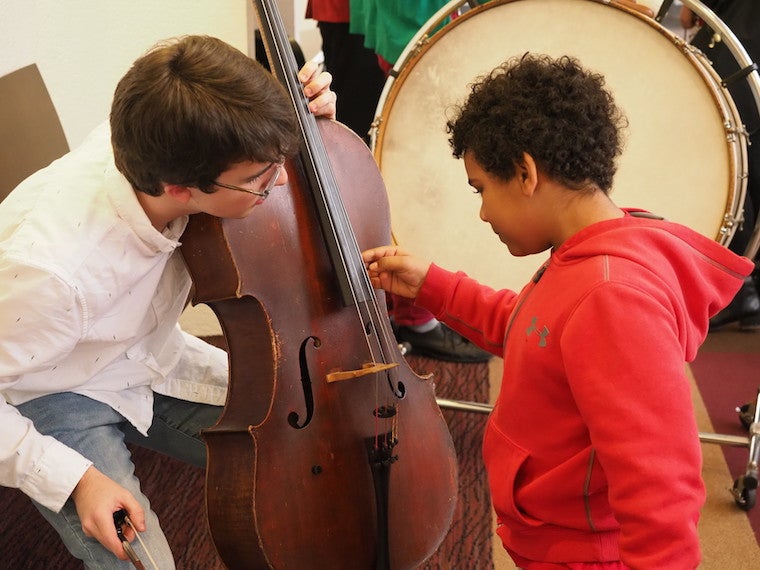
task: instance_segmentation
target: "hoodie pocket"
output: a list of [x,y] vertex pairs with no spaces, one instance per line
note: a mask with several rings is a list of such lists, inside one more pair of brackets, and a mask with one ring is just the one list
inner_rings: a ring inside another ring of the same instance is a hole
[[492,415],[488,423],[484,437],[483,452],[484,461],[488,475],[492,502],[500,524],[506,518],[512,519],[526,526],[534,527],[541,526],[543,522],[528,515],[515,503],[515,498],[520,471],[530,456],[528,452],[513,442],[494,425]]

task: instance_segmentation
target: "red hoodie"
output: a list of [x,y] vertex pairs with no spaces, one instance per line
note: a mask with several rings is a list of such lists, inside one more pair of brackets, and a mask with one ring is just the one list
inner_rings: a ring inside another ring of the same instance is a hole
[[701,477],[701,451],[684,361],[692,361],[708,330],[708,318],[728,304],[754,267],[751,261],[681,225],[631,215],[586,227],[561,245],[521,293],[492,290],[463,275],[432,266],[416,301],[455,330],[504,359],[504,373],[499,396],[487,426],[483,448],[493,504],[498,518],[498,532],[506,548],[528,559],[542,562],[621,561],[633,569],[696,568],[701,558],[696,523],[706,495]]

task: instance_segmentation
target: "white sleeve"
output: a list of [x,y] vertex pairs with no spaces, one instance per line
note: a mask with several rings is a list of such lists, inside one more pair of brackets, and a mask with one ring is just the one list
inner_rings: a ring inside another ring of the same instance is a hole
[[[35,429],[31,421],[21,415],[4,397],[4,391],[14,386],[22,375],[51,365],[70,352],[81,335],[82,325],[81,307],[76,295],[72,290],[53,275],[42,270],[11,262],[0,256],[0,343],[0,485],[18,488],[35,500],[54,511],[59,510],[91,463],[78,453],[51,437],[44,436]],[[50,386],[50,392],[55,392],[55,386]]]
[[0,443],[0,485],[17,488],[42,505],[56,512],[60,510],[87,469],[92,463],[75,451],[51,437],[43,435],[36,431],[31,421],[23,416],[3,399],[0,403],[0,423],[3,427]]

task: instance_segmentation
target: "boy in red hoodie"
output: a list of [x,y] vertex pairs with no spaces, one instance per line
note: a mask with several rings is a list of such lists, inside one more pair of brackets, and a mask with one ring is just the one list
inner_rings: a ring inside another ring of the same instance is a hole
[[374,286],[411,298],[452,328],[505,361],[500,395],[488,422],[483,449],[500,538],[517,565],[527,570],[574,569],[694,569],[700,562],[697,522],[705,495],[701,474],[701,451],[684,363],[693,359],[708,330],[708,318],[727,304],[753,269],[753,263],[698,233],[640,210],[621,209],[608,198],[621,148],[621,128],[626,123],[599,75],[584,70],[575,59],[528,55],[510,60],[476,82],[467,100],[446,126],[454,156],[463,159],[469,183],[482,200],[480,215],[516,257],[551,250],[549,259],[521,291],[496,290],[412,256],[396,246],[379,247],[363,254]]

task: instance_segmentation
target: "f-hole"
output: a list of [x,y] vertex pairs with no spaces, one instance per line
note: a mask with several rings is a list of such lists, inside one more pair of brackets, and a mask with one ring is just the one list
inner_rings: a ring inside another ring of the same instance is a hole
[[314,406],[312,383],[309,372],[307,353],[307,348],[311,341],[314,348],[320,348],[321,342],[317,337],[309,336],[301,344],[299,351],[299,364],[302,390],[303,390],[306,415],[304,422],[299,424],[299,414],[294,411],[290,412],[287,419],[290,426],[296,429],[303,429],[309,424],[313,416]]

